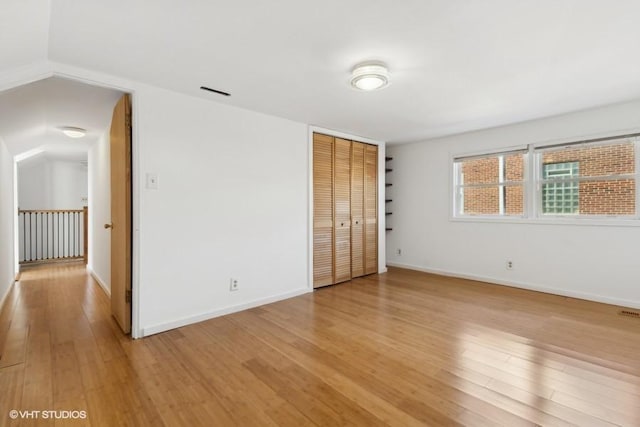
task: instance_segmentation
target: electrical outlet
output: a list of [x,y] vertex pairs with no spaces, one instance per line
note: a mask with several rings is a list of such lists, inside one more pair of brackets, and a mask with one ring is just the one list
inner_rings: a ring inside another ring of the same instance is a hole
[[397,248],[396,251],[396,255],[397,255],[401,256],[402,254],[402,250],[401,248]]
[[514,266],[513,263],[513,261],[509,260],[507,260],[506,263],[506,269],[508,270],[512,270]]
[[238,281],[237,279],[231,278],[230,281],[230,291],[235,291],[239,290],[239,286]]

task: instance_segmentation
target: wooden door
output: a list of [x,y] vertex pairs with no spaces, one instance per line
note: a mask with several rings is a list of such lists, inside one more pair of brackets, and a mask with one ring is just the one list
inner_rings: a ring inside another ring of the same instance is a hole
[[335,138],[334,147],[334,237],[335,241],[334,246],[334,282],[337,283],[351,279],[351,187],[350,183],[351,173],[351,141],[338,138]]
[[325,135],[314,133],[313,138],[313,245],[313,288],[334,284],[334,275],[333,248],[334,244],[333,225],[333,137]]
[[118,102],[113,112],[110,134],[111,207],[111,223],[104,226],[111,229],[111,312],[124,333],[129,333],[131,329],[131,189],[131,111],[129,95],[124,95]]
[[364,163],[365,144],[353,141],[352,145],[351,182],[351,277],[362,277],[365,273],[364,240]]
[[365,226],[365,274],[377,273],[377,239],[378,235],[377,218],[378,207],[377,194],[377,189],[378,185],[377,180],[377,157],[377,146],[365,144],[365,174],[364,194]]

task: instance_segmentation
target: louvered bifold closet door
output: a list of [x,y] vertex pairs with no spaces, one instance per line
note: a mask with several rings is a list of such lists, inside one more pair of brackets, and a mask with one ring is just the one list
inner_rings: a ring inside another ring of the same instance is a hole
[[334,282],[337,283],[351,279],[351,187],[350,183],[351,173],[351,141],[338,138],[335,138],[334,149],[334,259],[335,266],[334,273]]
[[364,163],[365,144],[356,142],[352,142],[352,149],[351,180],[351,273],[352,277],[359,277],[365,275],[364,234]]
[[321,286],[329,285],[334,283],[333,249],[334,245],[333,234],[333,137],[314,133],[313,142],[313,206],[314,212],[313,235],[313,272],[314,288]]
[[364,187],[365,233],[365,274],[369,274],[377,272],[377,214],[377,157],[377,146],[365,144],[365,183]]

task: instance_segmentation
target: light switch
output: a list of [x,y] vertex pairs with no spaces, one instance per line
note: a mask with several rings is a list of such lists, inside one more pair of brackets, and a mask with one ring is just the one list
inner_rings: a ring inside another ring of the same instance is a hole
[[146,176],[146,188],[152,190],[157,190],[158,188],[158,177],[156,173],[147,173]]

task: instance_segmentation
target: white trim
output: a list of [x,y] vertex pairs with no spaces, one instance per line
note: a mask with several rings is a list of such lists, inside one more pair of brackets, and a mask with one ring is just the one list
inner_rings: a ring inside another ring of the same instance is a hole
[[132,269],[131,273],[132,287],[131,335],[133,339],[141,338],[144,336],[140,321],[140,302],[141,298],[140,285],[140,228],[141,206],[141,188],[142,184],[141,175],[141,156],[139,130],[139,104],[140,98],[137,92],[131,90],[130,94],[131,100],[132,130],[131,141],[132,145],[131,162],[132,174],[131,178],[132,192],[132,242],[131,255]]
[[47,61],[43,61],[32,64],[4,71],[0,75],[0,92],[12,89],[51,77],[53,74],[50,63]]
[[485,150],[477,150],[454,153],[450,153],[452,163],[453,162],[458,162],[464,160],[471,160],[477,158],[482,158],[487,157],[520,153],[524,153],[528,151],[528,145],[518,145],[516,146],[510,146],[502,148],[489,149]]
[[131,328],[131,337],[135,339],[143,337],[143,332],[140,326],[140,257],[139,253],[140,219],[140,160],[140,147],[138,113],[139,109],[138,104],[140,99],[137,91],[138,83],[95,71],[54,62],[49,62],[53,71],[53,75],[82,82],[86,84],[108,88],[127,93],[131,96],[132,120],[132,229],[132,270],[131,274],[132,282],[132,305]]
[[308,127],[308,142],[307,146],[308,150],[308,191],[307,195],[308,203],[308,207],[307,216],[308,220],[307,239],[308,249],[307,272],[307,288],[313,289],[313,227],[314,229],[313,220],[313,205],[314,201],[313,196],[313,138],[314,129],[312,127]]
[[399,263],[388,263],[388,266],[402,268],[434,274],[444,276],[484,282],[497,285],[528,290],[590,301],[635,309],[640,309],[640,300],[636,301],[623,300],[618,298],[612,298],[600,295],[582,292],[568,291],[563,289],[547,287],[542,285],[516,281],[507,281],[487,276],[480,276],[472,274],[455,272],[445,270],[422,267],[409,264]]
[[499,199],[499,214],[504,216],[505,212],[504,186],[504,174],[505,170],[504,159],[504,154],[498,155],[498,161],[499,165],[498,166],[499,172],[498,179],[499,183],[498,187]]
[[20,273],[20,268],[19,259],[20,255],[19,232],[19,217],[18,210],[19,206],[18,195],[18,165],[14,158],[13,165],[13,203],[11,207],[13,218],[13,242],[14,248],[13,255],[14,277],[18,277]]
[[369,138],[352,134],[350,134],[334,130],[313,125],[309,125],[309,134],[312,138],[314,132],[320,133],[332,136],[349,140],[355,140],[358,142],[362,142],[366,143],[380,146],[385,144],[385,141],[376,140]]
[[536,187],[537,177],[537,172],[534,166],[536,163],[534,159],[536,154],[532,146],[530,146],[524,156],[523,187],[524,194],[523,195],[523,213],[522,218],[525,218],[528,213],[533,212],[533,218],[537,218],[537,208],[538,204]]
[[313,133],[320,133],[340,138],[362,142],[378,146],[378,254],[378,265],[377,272],[382,273],[386,272],[386,226],[385,203],[386,186],[385,185],[385,156],[386,158],[385,142],[311,125],[308,126],[308,148],[309,152],[308,157],[308,220],[308,268],[308,287],[313,290]]
[[[612,131],[600,132],[592,134],[585,134],[566,137],[561,138],[557,138],[534,142],[530,142],[530,146],[537,150],[543,149],[544,147],[556,145],[576,143],[577,142],[603,138],[614,138],[617,136],[640,133],[640,127],[634,127],[632,128],[625,128]],[[559,115],[554,117],[560,117]]]
[[450,219],[457,218],[458,212],[462,212],[464,208],[464,204],[458,186],[464,183],[464,178],[460,171],[460,164],[455,161],[455,158],[452,153],[449,153],[449,194],[452,195],[452,203],[450,204],[449,217]]
[[14,279],[9,285],[5,294],[0,299],[0,312],[4,309],[4,305],[6,302],[8,297],[12,290],[13,286],[14,286],[16,281]]
[[573,216],[569,218],[561,216],[545,216],[545,218],[528,218],[520,216],[493,216],[467,216],[461,217],[450,217],[448,221],[455,222],[504,223],[545,225],[578,226],[601,226],[624,227],[640,227],[640,221],[634,217],[627,219],[622,219],[622,217],[617,217],[610,219],[606,219],[606,217],[598,217],[588,218],[584,216],[577,218]]
[[620,144],[620,140],[632,138],[635,139],[640,136],[640,129],[632,132],[623,132],[611,134],[608,132],[602,135],[580,139],[575,138],[569,141],[553,143],[531,144],[536,151],[552,151],[563,150],[569,147],[574,147],[579,148],[593,146],[598,146],[615,145]]
[[87,266],[87,269],[92,278],[93,278],[102,289],[109,298],[110,298],[111,294],[110,289],[105,283],[101,277],[90,267]]
[[636,191],[635,199],[636,205],[636,213],[640,218],[640,187],[638,183],[638,179],[640,176],[640,137],[636,137],[635,146],[634,148],[635,152],[635,157],[636,165],[635,163],[636,179],[635,187]]
[[148,336],[166,331],[188,325],[204,321],[217,317],[276,302],[313,292],[312,288],[305,287],[300,289],[268,297],[230,306],[220,309],[178,319],[168,322],[149,326],[142,329],[142,337]]
[[133,81],[88,69],[73,66],[61,63],[50,61],[49,64],[51,68],[53,76],[69,79],[93,86],[96,86],[132,94],[138,85]]

